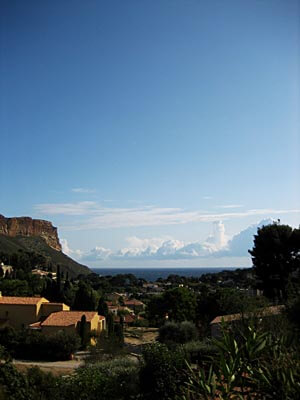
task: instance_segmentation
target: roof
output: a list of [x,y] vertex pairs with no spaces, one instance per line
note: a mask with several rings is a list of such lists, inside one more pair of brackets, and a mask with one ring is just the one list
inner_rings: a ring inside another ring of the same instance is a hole
[[[58,311],[60,312],[56,312],[52,313],[47,317],[45,321],[41,323],[41,326],[67,326],[76,325],[81,319],[84,314],[86,317],[86,321],[89,322],[97,315],[98,315],[97,311]],[[99,315],[99,320],[104,319],[104,317]]]
[[[123,321],[126,323],[131,323],[135,321],[135,318],[128,314],[129,315],[124,315],[123,317]],[[114,321],[115,322],[120,322],[120,318],[119,316],[115,316]]]
[[35,305],[42,301],[43,302],[48,303],[48,300],[42,297],[22,297],[4,296],[0,296],[0,304],[6,304],[25,305]]
[[257,316],[261,317],[273,315],[277,315],[281,313],[285,307],[284,305],[280,305],[276,306],[272,306],[257,310],[252,313],[240,314],[242,313],[228,315],[220,316],[218,316],[212,320],[210,324],[217,324],[221,323],[222,319],[225,322],[230,322],[235,320],[239,320],[243,318],[248,318],[252,316]]
[[41,321],[40,321],[33,323],[28,326],[32,329],[37,329],[41,328]]
[[144,303],[142,303],[142,302],[135,299],[131,299],[133,300],[128,300],[123,303],[126,305],[144,305]]

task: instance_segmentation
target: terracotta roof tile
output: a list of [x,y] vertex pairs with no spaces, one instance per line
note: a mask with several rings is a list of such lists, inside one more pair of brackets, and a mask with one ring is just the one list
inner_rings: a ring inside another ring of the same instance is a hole
[[[135,318],[130,315],[126,315],[124,316],[123,316],[125,324],[126,323],[131,323],[135,321]],[[119,316],[115,316],[114,318],[114,322],[118,322],[118,323],[120,322],[120,318]]]
[[[45,326],[67,326],[76,325],[81,319],[84,314],[86,317],[86,321],[89,322],[93,319],[95,315],[99,314],[95,311],[91,312],[92,311],[61,311],[57,312],[51,313],[41,325],[42,327]],[[104,317],[99,315],[99,319],[101,320],[105,318]]]
[[4,296],[0,296],[0,304],[4,304],[27,305],[33,305],[37,304],[42,301],[43,302],[47,302],[48,304],[48,300],[44,298],[40,297],[22,297]]
[[272,306],[257,310],[252,313],[248,313],[243,315],[241,313],[228,315],[218,316],[211,321],[210,324],[220,324],[223,318],[224,322],[229,322],[241,319],[242,317],[247,318],[251,317],[252,316],[264,317],[265,316],[276,315],[281,313],[285,307],[284,305],[280,305],[276,306]]
[[41,326],[41,321],[39,321],[34,323],[33,323],[28,326],[31,328],[40,328]]
[[123,303],[126,305],[144,305],[144,303],[142,303],[142,302],[135,299],[131,299],[133,300],[128,300]]

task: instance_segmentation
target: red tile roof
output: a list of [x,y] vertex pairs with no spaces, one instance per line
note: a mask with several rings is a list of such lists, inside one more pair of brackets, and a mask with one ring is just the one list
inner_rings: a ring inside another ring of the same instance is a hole
[[41,321],[40,321],[33,323],[28,326],[33,329],[36,328],[36,329],[41,327]]
[[242,313],[227,315],[221,316],[217,316],[216,318],[212,320],[210,324],[220,324],[223,318],[224,322],[229,322],[237,320],[244,318],[248,318],[252,316],[265,317],[263,316],[277,315],[281,313],[285,307],[284,305],[280,305],[276,306],[272,306],[257,310],[252,313],[240,314]]
[[37,304],[42,301],[48,303],[48,300],[44,299],[46,298],[38,297],[22,297],[4,296],[0,296],[0,304],[6,304],[25,305],[30,304],[28,305],[33,305]]
[[[135,318],[128,314],[123,316],[125,324],[126,323],[131,323],[135,321]],[[120,318],[119,316],[115,316],[114,318],[114,322],[120,322]]]
[[[41,323],[41,326],[67,326],[76,325],[81,319],[84,314],[86,317],[86,321],[89,322],[98,314],[96,311],[90,312],[92,311],[58,311],[60,312],[55,312],[50,314],[46,319],[45,321]],[[104,317],[99,315],[99,319],[103,321]]]
[[135,299],[131,299],[133,300],[128,300],[123,303],[126,305],[144,305],[144,303],[142,303],[142,302]]

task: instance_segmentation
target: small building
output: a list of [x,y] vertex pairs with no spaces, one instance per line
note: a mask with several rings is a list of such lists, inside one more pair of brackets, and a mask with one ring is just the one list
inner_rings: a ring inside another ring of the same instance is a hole
[[140,301],[135,299],[130,299],[132,300],[128,300],[124,301],[124,305],[135,312],[136,314],[140,312],[144,311],[145,307],[145,305],[144,303]]
[[82,316],[85,315],[86,319],[88,333],[92,333],[90,332],[93,331],[98,334],[106,328],[105,323],[105,317],[100,315],[95,311],[58,311],[60,312],[55,312],[49,315],[44,321],[40,323],[41,332],[46,335],[50,335],[62,330],[69,333],[78,333],[79,324],[80,324]]
[[[138,319],[134,316],[128,314],[123,316],[123,324],[125,327],[130,326]],[[121,321],[121,317],[119,316],[114,316],[114,322],[116,323],[120,323]]]
[[51,303],[46,298],[40,297],[25,297],[3,296],[0,293],[0,328],[6,326],[10,326],[17,329],[28,327],[31,324],[46,318],[53,312],[62,311],[66,311],[70,309],[70,307],[63,303]]
[[210,322],[211,330],[211,337],[219,337],[221,334],[221,326],[223,322],[229,324],[233,324],[244,319],[257,318],[261,319],[262,318],[266,318],[275,316],[281,314],[286,307],[283,305],[279,305],[277,306],[273,306],[267,307],[257,310],[252,313],[246,313],[244,314],[240,313],[228,315],[218,316]]
[[112,293],[107,295],[107,299],[114,304],[117,304],[118,303],[120,298],[124,297],[125,295],[121,293],[113,292],[115,293]]

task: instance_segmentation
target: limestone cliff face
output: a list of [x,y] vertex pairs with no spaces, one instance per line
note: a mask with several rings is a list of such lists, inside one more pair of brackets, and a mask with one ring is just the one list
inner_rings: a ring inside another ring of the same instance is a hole
[[7,218],[0,214],[0,234],[2,234],[13,237],[18,235],[25,236],[38,236],[44,238],[44,239],[48,245],[58,251],[62,250],[59,240],[57,232],[57,228],[53,226],[51,222],[43,220],[35,219],[28,217],[17,217]]

